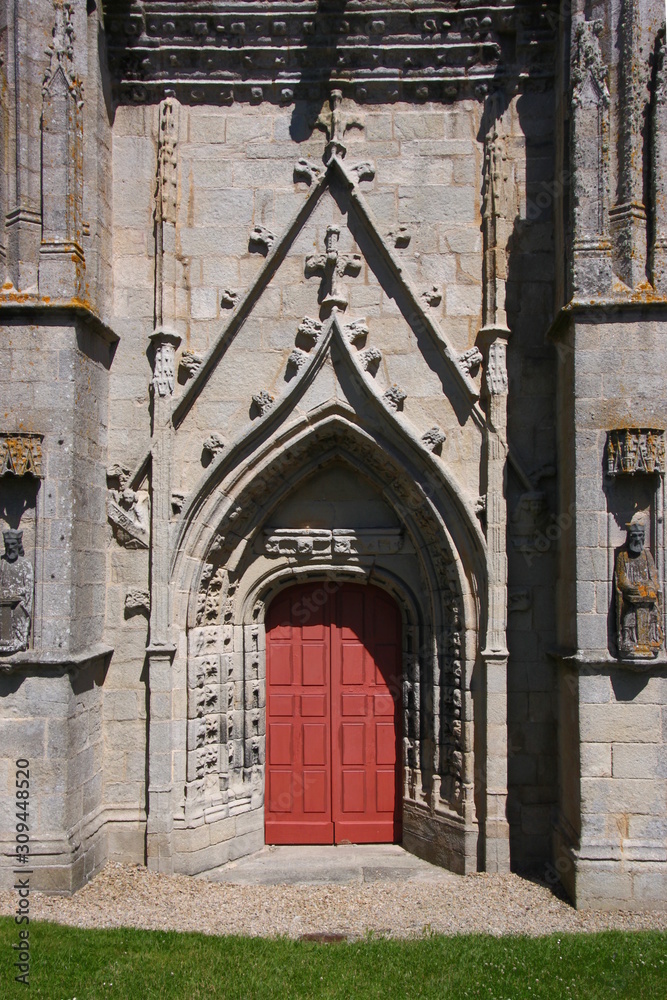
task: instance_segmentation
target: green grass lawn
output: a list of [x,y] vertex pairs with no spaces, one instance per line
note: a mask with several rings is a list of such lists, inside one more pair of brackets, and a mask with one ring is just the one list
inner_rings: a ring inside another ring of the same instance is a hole
[[4,999],[35,996],[56,1000],[91,1000],[114,997],[124,1000],[166,998],[193,1000],[290,1000],[294,998],[383,998],[434,998],[506,1000],[549,998],[667,1000],[667,934],[654,932],[558,935],[537,939],[511,937],[499,939],[481,935],[453,937],[434,936],[414,941],[367,940],[349,943],[254,939],[129,930],[87,931],[43,923],[30,924],[31,971],[29,988],[14,982],[12,943],[18,940],[18,929],[10,918],[0,919],[0,995]]

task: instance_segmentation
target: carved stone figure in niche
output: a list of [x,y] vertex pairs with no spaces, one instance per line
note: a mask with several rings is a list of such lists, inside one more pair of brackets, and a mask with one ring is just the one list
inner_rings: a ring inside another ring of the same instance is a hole
[[663,641],[661,621],[661,596],[656,568],[652,555],[645,547],[645,528],[641,522],[631,521],[628,525],[626,546],[617,554],[614,582],[616,594],[617,622],[617,641],[619,656],[628,659],[643,659],[657,656]]
[[4,555],[0,560],[0,654],[9,654],[27,649],[32,615],[34,578],[32,565],[25,557],[22,540],[24,532],[12,529],[3,532],[5,551]]

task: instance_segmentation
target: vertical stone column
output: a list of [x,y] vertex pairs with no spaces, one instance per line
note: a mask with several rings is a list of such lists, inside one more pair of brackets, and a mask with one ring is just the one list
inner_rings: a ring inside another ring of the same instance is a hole
[[[7,74],[10,97],[10,163],[6,222],[8,278],[15,289],[36,291],[38,279],[38,262],[41,233],[40,144],[39,116],[41,104],[39,88],[44,68],[43,50],[48,38],[43,22],[46,5],[39,0],[9,0],[7,7],[9,36]],[[49,4],[51,16],[54,8]]]
[[572,230],[573,234],[571,279],[572,293],[575,298],[609,293],[612,285],[612,252],[609,227],[609,134],[610,98],[608,86],[608,70],[602,59],[599,42],[602,26],[600,21],[591,22],[577,21],[574,25],[572,79],[571,161],[572,179]]
[[483,209],[484,263],[483,327],[478,338],[486,349],[485,389],[487,409],[486,442],[488,579],[488,614],[486,642],[482,655],[485,666],[486,720],[486,759],[484,763],[486,798],[485,833],[485,865],[487,872],[509,871],[509,827],[506,816],[508,767],[507,762],[507,556],[506,552],[507,512],[505,493],[505,476],[507,453],[507,403],[508,383],[506,356],[509,333],[506,310],[507,247],[510,218],[513,214],[513,202],[505,144],[497,123],[493,122],[485,141],[484,200]]
[[618,202],[610,213],[611,230],[614,241],[615,268],[619,277],[632,289],[646,279],[647,239],[644,197],[644,158],[642,128],[642,114],[644,106],[645,78],[645,67],[640,50],[640,12],[637,0],[623,0],[620,25],[622,44],[620,69]]
[[172,733],[173,703],[172,660],[175,650],[170,643],[170,595],[169,590],[170,556],[169,532],[173,430],[171,418],[172,400],[175,384],[175,352],[182,338],[171,326],[175,317],[174,291],[175,243],[178,187],[177,183],[178,103],[170,97],[160,103],[155,214],[156,235],[155,282],[155,329],[150,339],[153,347],[153,377],[152,381],[153,431],[151,477],[151,597],[150,644],[147,651],[149,672],[149,782],[147,836],[148,865],[162,871],[172,871]]
[[508,383],[506,363],[507,330],[486,328],[485,334],[490,339],[486,372],[487,414],[486,442],[487,464],[487,507],[488,583],[488,616],[486,642],[482,655],[485,666],[486,692],[486,762],[485,869],[491,872],[509,871],[509,826],[506,815],[508,771],[507,754],[507,675],[508,653],[506,642],[507,616],[507,556],[506,552],[507,512],[505,493],[505,473],[507,453],[507,399]]
[[180,343],[180,336],[160,328],[151,335],[154,354],[154,371],[152,385],[153,413],[153,434],[151,476],[151,596],[150,643],[147,649],[149,702],[147,856],[149,867],[171,872],[171,842],[172,820],[171,796],[172,778],[172,735],[173,701],[172,662],[175,649],[169,640],[169,561],[170,473],[172,445],[171,402],[175,379],[175,351]]
[[667,296],[667,174],[665,168],[667,161],[667,70],[665,28],[660,33],[656,46],[653,84],[651,180],[651,193],[653,204],[654,229],[651,266],[652,278],[655,290]]
[[174,97],[168,97],[160,103],[158,113],[158,152],[155,209],[155,324],[158,329],[173,323],[176,313],[176,228],[178,204],[178,152],[180,104]]
[[39,294],[52,298],[80,298],[83,293],[85,264],[82,243],[83,168],[83,103],[81,82],[73,71],[73,52],[74,34],[71,4],[56,2],[55,7],[55,21],[50,49],[50,63],[44,78],[41,126],[42,154],[42,235],[39,258]]

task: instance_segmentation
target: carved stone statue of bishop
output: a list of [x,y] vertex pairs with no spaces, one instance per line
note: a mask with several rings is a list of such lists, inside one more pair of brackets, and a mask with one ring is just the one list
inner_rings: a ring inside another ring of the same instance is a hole
[[32,564],[25,558],[22,541],[23,531],[10,529],[3,532],[5,552],[0,561],[0,655],[14,653],[27,649],[32,615],[34,580]]
[[630,522],[627,526],[627,542],[617,555],[614,578],[616,597],[617,643],[619,656],[624,659],[645,659],[657,656],[663,641],[661,618],[661,595],[656,567],[651,553],[645,546],[645,528],[641,522]]

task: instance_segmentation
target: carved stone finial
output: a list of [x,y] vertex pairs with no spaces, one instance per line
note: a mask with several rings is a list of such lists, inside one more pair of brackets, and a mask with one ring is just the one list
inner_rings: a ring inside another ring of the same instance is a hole
[[74,32],[72,17],[73,11],[72,4],[66,1],[54,4],[55,12],[55,20],[52,32],[52,41],[46,50],[51,59],[43,77],[42,93],[46,96],[60,69],[70,93],[80,109],[83,103],[82,96],[83,87],[80,79],[73,74]]
[[7,655],[25,650],[28,646],[31,622],[34,584],[34,576],[32,564],[25,557],[22,540],[23,531],[10,529],[3,532],[5,551],[4,555],[0,560],[0,655]]
[[635,516],[627,526],[627,537],[626,544],[617,555],[614,576],[616,599],[617,646],[619,657],[630,660],[652,659],[657,656],[663,644],[661,605],[662,597],[659,585],[657,570],[651,552],[645,548],[645,526],[641,518]]
[[313,255],[306,258],[305,271],[306,277],[320,275],[322,279],[318,298],[324,310],[329,311],[335,309],[346,310],[348,303],[346,289],[341,279],[347,275],[355,277],[361,272],[361,256],[355,253],[343,254],[338,251],[340,228],[331,224],[327,229],[325,239],[325,254]]
[[346,114],[341,110],[342,98],[342,91],[335,89],[331,91],[328,109],[323,109],[314,125],[326,132],[329,141],[325,151],[325,161],[329,160],[333,155],[345,156],[347,149],[344,140],[346,133],[353,128],[364,129],[363,119],[352,114]]
[[515,214],[514,200],[512,195],[506,144],[501,128],[501,123],[496,121],[485,137],[484,148],[482,225],[484,245],[483,274],[483,326],[493,328],[507,328],[506,303],[507,245],[510,233],[510,226]]
[[157,223],[164,222],[176,224],[178,203],[178,169],[177,150],[179,134],[179,119],[180,103],[174,98],[169,97],[160,102],[159,109],[157,171],[155,201],[155,215]]

